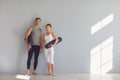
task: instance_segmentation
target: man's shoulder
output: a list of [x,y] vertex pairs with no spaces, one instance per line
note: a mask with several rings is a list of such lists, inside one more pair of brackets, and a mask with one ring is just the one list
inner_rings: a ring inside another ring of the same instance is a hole
[[40,32],[42,32],[42,30],[43,29],[39,28]]

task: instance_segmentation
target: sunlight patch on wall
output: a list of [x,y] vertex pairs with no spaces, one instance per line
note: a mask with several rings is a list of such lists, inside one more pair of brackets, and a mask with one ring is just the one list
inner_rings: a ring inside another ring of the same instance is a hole
[[114,20],[114,18],[113,14],[111,14],[105,18],[93,26],[92,26],[91,30],[91,34],[94,34],[95,33],[110,23]]
[[112,65],[113,61],[113,36],[112,36],[106,40],[92,49],[91,52],[90,59],[91,57],[91,63],[90,61],[91,67],[91,71],[90,72],[92,73],[99,74],[103,73],[102,74],[109,72],[112,68],[113,63]]

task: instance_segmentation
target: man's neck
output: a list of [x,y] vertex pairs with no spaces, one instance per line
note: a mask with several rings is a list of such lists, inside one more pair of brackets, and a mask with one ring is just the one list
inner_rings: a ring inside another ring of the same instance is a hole
[[39,25],[38,25],[33,26],[37,29],[38,27],[39,29]]

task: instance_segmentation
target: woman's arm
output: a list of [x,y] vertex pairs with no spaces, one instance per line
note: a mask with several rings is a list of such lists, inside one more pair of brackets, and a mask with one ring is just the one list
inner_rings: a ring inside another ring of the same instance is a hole
[[58,40],[58,39],[55,33],[53,31],[52,33],[52,37],[53,35],[54,39],[56,39],[55,43],[52,45],[55,46],[57,44]]
[[[43,45],[45,48],[46,43],[45,39],[43,39]],[[45,34],[44,33],[43,38],[45,38]]]

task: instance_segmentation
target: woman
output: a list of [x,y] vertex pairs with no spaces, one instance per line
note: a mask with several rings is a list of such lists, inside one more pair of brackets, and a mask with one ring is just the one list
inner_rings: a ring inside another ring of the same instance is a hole
[[46,46],[45,45],[54,39],[56,39],[55,43],[53,45],[52,44],[50,48],[46,49],[47,48],[44,48],[45,54],[47,61],[48,72],[47,75],[50,75],[55,76],[55,72],[54,59],[54,47],[58,41],[58,39],[55,33],[53,31],[52,33],[51,27],[52,29],[52,25],[50,24],[46,24],[46,33],[44,35],[44,47]]

